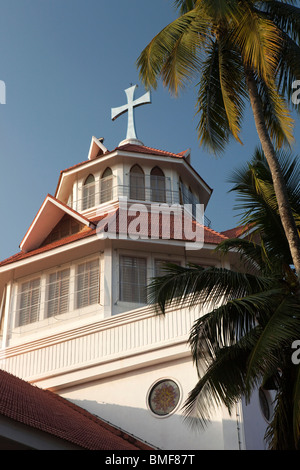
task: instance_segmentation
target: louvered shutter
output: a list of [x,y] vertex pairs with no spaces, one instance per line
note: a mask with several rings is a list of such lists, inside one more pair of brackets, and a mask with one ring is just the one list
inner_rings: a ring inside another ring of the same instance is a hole
[[121,256],[120,261],[120,300],[123,301],[137,303],[147,303],[147,264],[145,258],[140,258],[125,256]]
[[151,200],[155,202],[166,202],[166,179],[161,169],[157,167],[156,167],[152,169],[150,177],[151,193]]
[[93,175],[89,175],[85,182],[84,186],[83,187],[83,191],[82,210],[84,210],[93,207],[95,204],[95,180]]
[[21,326],[37,321],[39,316],[40,306],[40,279],[36,279],[23,283],[21,286],[21,291],[19,295],[19,306],[17,318],[17,326]]
[[139,200],[145,200],[145,177],[142,171],[142,170],[135,166],[130,173],[130,199]]
[[113,198],[113,179],[112,172],[110,168],[107,168],[104,172],[100,181],[100,202],[103,203],[109,201]]
[[47,292],[47,316],[49,317],[60,314],[65,313],[69,310],[69,296],[70,274],[70,270],[66,269],[55,273],[50,274]]
[[76,280],[76,308],[82,308],[89,305],[95,304],[99,302],[99,263],[97,259],[93,261],[84,263],[78,266]]

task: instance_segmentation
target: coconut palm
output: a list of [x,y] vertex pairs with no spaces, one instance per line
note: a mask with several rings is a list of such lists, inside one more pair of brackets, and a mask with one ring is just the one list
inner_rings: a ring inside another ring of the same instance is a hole
[[173,93],[177,94],[179,90],[196,78],[198,91],[197,112],[199,114],[198,135],[200,142],[217,153],[223,151],[231,136],[240,142],[240,133],[246,101],[250,102],[259,138],[271,172],[283,228],[287,239],[297,273],[300,274],[300,243],[299,236],[288,201],[288,196],[276,155],[276,151],[286,144],[290,146],[293,142],[293,121],[287,106],[292,105],[293,83],[300,75],[300,10],[296,5],[296,1],[267,0],[263,1],[246,0],[174,0],[180,16],[158,33],[141,53],[137,61],[140,77],[145,86],[156,88],[158,79],[162,78],[163,84]]
[[[270,449],[300,449],[300,367],[292,362],[292,343],[300,338],[300,302],[297,293],[298,285],[287,241],[282,236],[282,229],[270,171],[262,153],[258,150],[248,167],[235,172],[233,180],[235,184],[233,189],[239,196],[239,210],[246,209],[243,219],[248,225],[248,236],[225,240],[216,249],[225,256],[230,250],[240,257],[240,272],[214,267],[205,268],[193,264],[186,267],[170,264],[165,265],[166,273],[161,277],[155,278],[149,288],[150,301],[156,304],[159,312],[166,312],[171,302],[179,306],[196,307],[209,310],[194,323],[190,335],[189,342],[199,378],[198,382],[190,394],[184,406],[186,417],[198,417],[201,424],[206,425],[217,406],[225,405],[229,411],[243,398],[248,402],[255,389],[261,386],[274,389],[276,394],[274,413],[265,437]],[[300,167],[297,160],[281,153],[279,160],[282,166],[282,171],[297,224],[300,227]]]

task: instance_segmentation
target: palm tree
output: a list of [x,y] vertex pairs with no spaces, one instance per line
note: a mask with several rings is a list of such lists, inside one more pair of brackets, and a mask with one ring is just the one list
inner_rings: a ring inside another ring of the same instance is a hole
[[283,144],[293,145],[293,122],[287,105],[292,104],[293,83],[300,75],[300,10],[293,0],[267,0],[263,1],[247,0],[175,0],[180,16],[156,35],[142,52],[137,61],[140,77],[145,86],[156,88],[158,78],[161,77],[164,85],[173,93],[177,94],[180,89],[195,78],[199,79],[198,88],[197,112],[200,116],[198,127],[198,136],[201,143],[217,153],[222,151],[233,136],[238,142],[246,100],[250,102],[259,138],[271,172],[283,228],[288,242],[296,271],[300,276],[300,239],[288,200],[286,189],[276,154]]
[[[187,418],[197,416],[203,427],[207,424],[216,406],[225,405],[229,411],[243,398],[248,402],[254,390],[261,386],[275,390],[276,396],[274,413],[265,436],[270,449],[280,450],[295,449],[300,450],[300,366],[292,363],[292,343],[300,337],[300,303],[297,293],[298,285],[287,241],[282,238],[282,227],[270,171],[262,152],[257,150],[249,166],[234,173],[235,188],[240,200],[239,209],[247,209],[242,220],[248,224],[248,237],[224,240],[216,249],[224,255],[233,250],[240,257],[242,272],[213,267],[205,268],[197,265],[181,266],[167,263],[165,275],[152,281],[149,290],[150,301],[156,303],[158,311],[165,313],[171,302],[179,306],[206,308],[209,312],[199,317],[192,327],[189,342],[199,378],[198,382],[189,395],[184,407]],[[300,227],[300,168],[297,159],[281,153],[279,157],[283,175],[297,224]]]

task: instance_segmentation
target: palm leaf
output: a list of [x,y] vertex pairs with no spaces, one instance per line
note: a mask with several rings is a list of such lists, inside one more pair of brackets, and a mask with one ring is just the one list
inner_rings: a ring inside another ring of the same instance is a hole
[[198,265],[191,264],[187,267],[179,266],[175,264],[167,263],[165,267],[167,271],[166,275],[154,278],[149,286],[148,293],[150,303],[156,304],[159,312],[165,313],[166,308],[173,302],[176,305],[183,303],[189,307],[215,305],[225,300],[230,300],[263,289],[269,288],[272,284],[272,280],[268,278],[256,276],[248,273],[243,273],[232,271],[226,269],[213,267],[204,268]]
[[294,4],[298,2],[285,2],[273,0],[267,0],[269,1],[262,2],[261,9],[266,12],[268,16],[277,26],[280,30],[285,32],[294,40],[299,41],[300,37],[300,11],[299,7]]
[[[258,273],[258,272],[271,274],[272,268],[271,264],[272,260],[269,259],[267,251],[265,250],[263,242],[261,241],[258,243],[250,239],[242,238],[237,238],[235,239],[230,239],[222,241],[217,247],[216,251],[222,253],[225,257],[230,252],[234,252],[239,254],[241,264],[244,266],[247,272],[251,272]],[[245,231],[245,235],[247,235],[247,231]],[[252,236],[248,235],[250,237]]]
[[198,84],[197,114],[201,115],[197,126],[198,136],[200,143],[209,150],[217,154],[223,151],[230,138],[230,126],[224,104],[220,81],[219,64],[219,44],[215,41],[211,46],[206,58],[201,67],[201,78]]
[[253,371],[256,371],[258,367],[268,367],[268,363],[272,362],[273,367],[274,366],[278,365],[278,350],[291,345],[295,337],[300,337],[300,304],[291,297],[284,297],[275,309],[277,298],[273,304],[273,313],[263,327],[261,334],[252,349],[247,367],[247,374],[246,381],[251,381],[252,379]]
[[195,7],[195,2],[196,4],[197,0],[174,0],[174,7],[179,11],[180,15],[184,14],[191,10]]
[[245,86],[243,66],[241,62],[239,54],[228,43],[222,39],[219,40],[219,67],[220,83],[224,107],[226,112],[229,128],[234,138],[241,143],[239,136],[241,128],[241,124],[243,116],[244,106],[244,101],[246,98],[246,91]]
[[276,148],[279,149],[284,145],[282,144],[292,145],[294,141],[293,133],[294,125],[294,121],[291,116],[286,104],[285,99],[279,94],[277,86],[273,80],[269,79],[267,84],[264,79],[257,78],[258,91],[262,106],[266,126],[269,132],[269,134]]
[[252,70],[268,84],[274,75],[282,49],[282,39],[280,30],[276,25],[257,10],[253,9],[248,2],[244,2],[240,10],[238,19],[231,37],[231,42],[239,47],[243,60],[244,64]]
[[[198,381],[196,385],[189,395],[184,405],[184,409],[186,417],[191,423],[205,427],[211,419],[214,413],[221,405],[225,405],[230,413],[235,405],[245,394],[245,372],[249,351],[245,347],[238,344],[233,345],[233,346],[219,350],[214,362],[207,368],[205,373]],[[198,418],[195,423],[194,417]],[[251,334],[254,334],[252,330]]]
[[177,94],[180,87],[184,86],[198,70],[199,66],[199,51],[207,41],[210,36],[210,29],[207,20],[203,15],[199,15],[194,9],[184,14],[164,28],[161,32],[156,35],[142,52],[137,61],[137,65],[140,70],[140,78],[147,88],[152,87],[156,88],[158,75],[162,77],[164,85],[168,87],[173,93]]

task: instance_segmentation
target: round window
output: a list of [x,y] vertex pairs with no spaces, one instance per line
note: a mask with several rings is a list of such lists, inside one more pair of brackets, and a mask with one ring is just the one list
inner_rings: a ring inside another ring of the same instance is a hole
[[179,402],[180,396],[180,391],[178,386],[173,380],[165,379],[161,380],[152,386],[148,398],[148,403],[150,408],[152,412],[159,416],[164,416],[168,415],[173,412],[176,408]]

